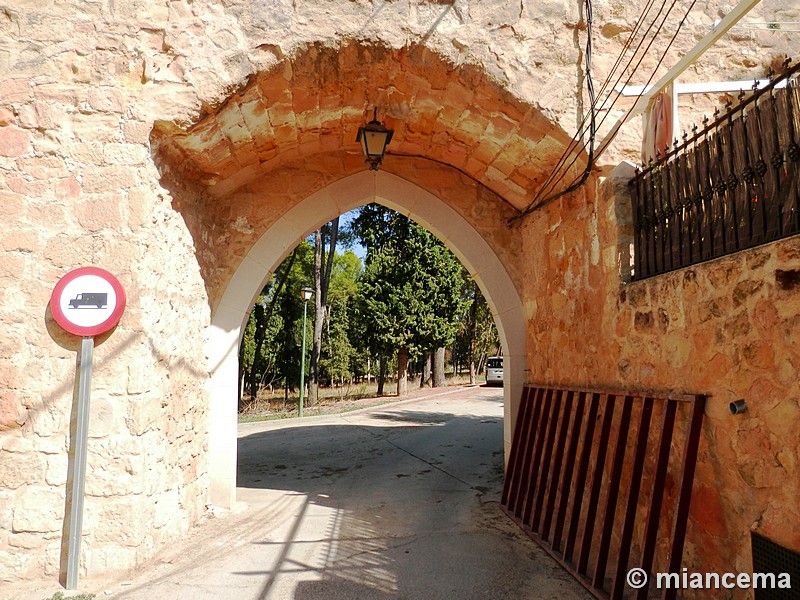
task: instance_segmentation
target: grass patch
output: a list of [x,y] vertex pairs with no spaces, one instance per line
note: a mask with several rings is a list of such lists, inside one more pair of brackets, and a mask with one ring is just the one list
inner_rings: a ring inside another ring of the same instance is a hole
[[65,596],[63,592],[59,591],[54,594],[50,597],[43,600],[92,600],[95,598],[95,594],[87,594],[83,593],[76,596]]
[[[392,394],[377,397],[377,384],[373,382],[369,384],[364,383],[325,388],[320,388],[318,401],[314,405],[309,404],[308,398],[304,398],[304,417],[345,413],[366,408],[372,408],[411,398],[419,385],[409,382],[409,396],[399,397]],[[251,401],[239,414],[238,423],[246,423],[279,420],[298,417],[299,396],[295,394],[286,398],[282,389],[261,391],[255,401]],[[455,377],[448,376],[446,386],[464,385],[469,382],[468,376],[459,375]],[[387,381],[386,390],[394,390],[394,384]]]

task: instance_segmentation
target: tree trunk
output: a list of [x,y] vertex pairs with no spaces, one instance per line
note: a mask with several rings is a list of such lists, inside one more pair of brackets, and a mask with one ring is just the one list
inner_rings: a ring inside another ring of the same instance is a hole
[[430,352],[425,352],[423,359],[422,371],[420,379],[420,389],[430,385],[431,375],[431,360],[432,360]]
[[408,353],[407,348],[399,348],[398,355],[397,386],[397,395],[400,397],[404,396],[408,394]]
[[249,372],[250,380],[249,384],[251,401],[256,400],[259,384],[259,378],[256,370],[265,337],[266,329],[267,324],[265,320],[265,311],[264,306],[260,304],[256,304],[253,308],[255,315],[255,348],[253,358],[253,363]]
[[314,264],[315,312],[311,358],[309,373],[309,404],[316,404],[318,397],[319,375],[319,361],[321,354],[322,336],[327,310],[327,298],[338,234],[339,216],[330,222],[328,248],[326,250],[325,237],[321,228],[314,232]]
[[314,303],[315,309],[313,327],[309,375],[308,379],[309,387],[308,404],[315,405],[318,399],[318,386],[319,378],[318,367],[321,351],[322,333],[324,322],[323,301],[322,292],[324,242],[321,229],[317,229],[314,233],[314,258],[313,262],[314,294]]
[[475,362],[475,338],[474,333],[471,336],[469,350],[469,377],[470,385],[475,385],[477,381],[476,367]]
[[296,247],[283,267],[283,270],[275,273],[277,287],[269,303],[266,307],[260,304],[254,305],[256,316],[255,347],[253,362],[248,373],[243,362],[243,348],[240,342],[240,386],[239,395],[241,408],[242,404],[241,397],[244,392],[245,380],[249,378],[251,400],[255,399],[259,388],[256,376],[256,364],[265,340],[266,328],[279,298],[283,293],[288,279],[287,275],[291,270],[295,260],[297,252]]
[[470,307],[470,313],[469,320],[470,324],[469,359],[469,371],[470,385],[475,385],[477,381],[476,377],[475,360],[475,349],[477,321],[477,302],[474,298]]
[[441,387],[445,386],[445,348],[442,347],[435,350],[433,363],[432,386],[435,387]]
[[386,370],[386,361],[384,353],[381,353],[378,358],[379,364],[378,384],[377,389],[377,395],[382,396],[384,392],[384,386]]

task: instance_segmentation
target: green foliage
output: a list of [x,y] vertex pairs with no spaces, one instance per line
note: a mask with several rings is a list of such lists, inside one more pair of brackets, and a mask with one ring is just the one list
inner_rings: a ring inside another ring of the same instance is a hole
[[408,348],[412,360],[423,352],[451,344],[458,328],[457,317],[464,308],[461,292],[464,282],[461,275],[462,267],[455,257],[430,233],[404,216],[381,206],[371,205],[364,208],[356,221],[368,250],[365,269],[358,285],[357,314],[363,328],[363,341],[374,353],[390,353],[399,348]]
[[63,592],[58,591],[50,597],[44,600],[91,600],[95,598],[95,594],[89,594],[83,593],[76,596],[64,596]]
[[[359,209],[357,217],[340,231],[340,240],[359,240],[367,249],[365,266],[352,250],[334,253],[318,366],[320,384],[343,384],[378,374],[378,358],[383,357],[387,373],[396,369],[396,351],[406,347],[412,361],[439,347],[454,348],[454,356],[465,364],[472,337],[477,352],[485,354],[498,338],[488,306],[467,272],[439,240],[403,215],[379,205],[369,205]],[[280,385],[295,391],[299,383],[303,306],[298,289],[313,282],[314,247],[305,240],[279,267],[257,298],[244,331],[240,352],[243,382],[248,386],[245,395],[267,386]],[[308,368],[315,307],[314,301],[308,301],[306,326],[307,350],[305,360]]]
[[[309,282],[314,249],[306,242],[301,242],[293,253],[279,267],[265,286],[253,307],[244,331],[240,349],[241,376],[246,384],[252,384],[251,397],[261,386],[279,382],[295,388],[299,382],[300,343],[302,332],[303,301],[299,295],[299,289]],[[313,317],[313,302],[309,307],[309,317]]]
[[478,368],[486,356],[497,354],[500,347],[499,336],[489,307],[483,295],[475,282],[464,269],[462,273],[465,283],[463,289],[463,296],[465,309],[459,317],[459,327],[454,348],[453,362],[463,366],[469,366],[471,348],[473,353],[473,357]]
[[356,355],[356,350],[349,339],[350,321],[347,306],[349,297],[341,296],[335,298],[329,308],[327,326],[324,330],[322,354],[320,361],[321,380],[333,383],[353,379],[353,365]]

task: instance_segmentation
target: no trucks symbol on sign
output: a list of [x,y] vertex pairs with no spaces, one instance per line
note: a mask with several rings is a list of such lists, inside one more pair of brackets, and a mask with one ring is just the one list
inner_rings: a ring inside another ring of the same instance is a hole
[[50,303],[51,311],[56,322],[67,332],[84,337],[94,336],[107,332],[117,324],[125,307],[126,298],[122,287],[116,277],[107,271],[96,267],[83,267],[74,270],[63,277],[54,288]]

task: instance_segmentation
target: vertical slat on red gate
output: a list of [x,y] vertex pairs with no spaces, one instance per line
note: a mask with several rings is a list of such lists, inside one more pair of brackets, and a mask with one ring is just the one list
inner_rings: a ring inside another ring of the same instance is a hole
[[628,562],[630,554],[642,477],[643,472],[654,399],[644,397],[639,421],[628,495],[625,508],[623,526],[620,538],[620,544],[617,562],[617,568],[613,580],[611,598],[615,600],[620,600],[624,591],[625,581],[625,576],[628,571]]
[[531,481],[535,478],[536,468],[536,449],[539,444],[538,440],[542,436],[541,432],[547,422],[551,391],[543,388],[536,388],[536,405],[531,422],[531,427],[525,452],[525,466],[520,482],[519,496],[514,511],[514,515],[521,519],[531,493],[530,491]]
[[542,450],[549,426],[552,421],[557,419],[558,402],[554,401],[553,397],[556,393],[551,389],[546,389],[541,414],[537,428],[536,441],[533,452],[533,458],[529,477],[527,481],[525,499],[520,511],[517,514],[525,525],[528,523],[533,503],[537,490],[537,485],[538,475],[542,459]]
[[597,416],[600,394],[594,392],[590,401],[585,432],[583,436],[583,445],[579,462],[575,485],[575,499],[573,503],[564,554],[564,561],[571,561],[574,550],[574,546],[580,521],[580,516],[584,497],[584,493],[594,434],[595,424]]
[[508,506],[508,500],[517,483],[519,477],[520,465],[523,459],[522,452],[520,449],[520,439],[523,435],[528,425],[527,421],[531,403],[530,396],[531,389],[525,386],[522,390],[522,397],[519,404],[519,413],[517,413],[517,421],[514,427],[514,437],[511,443],[511,456],[508,457],[508,470],[506,473],[506,478],[503,484],[503,493],[500,502],[503,506]]
[[533,531],[539,531],[539,527],[550,468],[557,430],[561,420],[560,416],[564,405],[562,401],[563,394],[562,390],[557,390],[555,394],[556,398],[554,404],[551,422],[549,424],[547,437],[545,445],[542,464],[540,470],[534,507],[533,516],[531,520],[527,520],[523,521],[530,526]]
[[[667,573],[679,573],[681,564],[694,476],[701,433],[705,402],[705,396],[700,395],[695,397],[693,404],[688,436],[685,444],[681,475],[679,479],[679,486],[678,503],[675,513],[672,538]],[[665,587],[662,598],[666,600],[674,600],[677,595],[677,589],[670,587]]]
[[509,506],[509,499],[514,496],[519,485],[520,474],[523,462],[526,458],[521,448],[522,444],[521,440],[527,433],[529,429],[528,417],[531,411],[532,399],[531,400],[532,389],[526,386],[523,390],[512,443],[508,466],[508,470],[506,474],[501,502],[502,505]]
[[[561,540],[566,512],[570,497],[571,486],[578,444],[582,427],[585,404],[586,392],[580,391],[578,395],[578,400],[572,427],[571,437],[563,474],[553,537],[552,547],[557,553],[561,547]],[[582,488],[576,488],[576,494],[582,493]]]
[[597,451],[592,480],[592,485],[587,506],[588,508],[577,568],[578,573],[585,576],[594,533],[594,529],[597,513],[594,509],[598,504],[599,497],[601,488],[611,426],[615,405],[615,395],[609,394],[606,399],[606,405],[601,432],[597,447]]
[[555,501],[560,482],[568,431],[571,419],[574,391],[568,391],[566,396],[559,434],[556,449],[550,480],[547,502],[544,511],[541,532],[542,539],[548,540],[550,532]]
[[624,396],[623,409],[620,422],[618,435],[616,440],[608,489],[602,524],[600,542],[593,581],[594,588],[604,589],[606,568],[617,503],[630,423],[633,400],[632,396]]
[[[665,400],[664,410],[652,487],[652,491],[643,534],[642,556],[640,566],[646,573],[650,573],[653,563],[662,504],[674,427],[677,405],[677,401]],[[649,579],[645,585],[636,592],[636,600],[646,600],[648,596]]]
[[520,452],[522,457],[516,483],[514,493],[510,496],[508,508],[517,516],[524,500],[527,483],[531,467],[531,450],[538,420],[539,410],[539,399],[544,390],[538,388],[531,391],[530,401],[533,403],[532,408],[529,412],[524,431],[520,439]]

